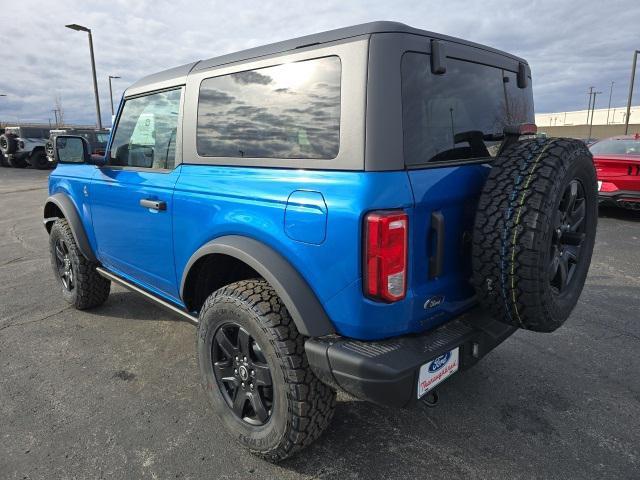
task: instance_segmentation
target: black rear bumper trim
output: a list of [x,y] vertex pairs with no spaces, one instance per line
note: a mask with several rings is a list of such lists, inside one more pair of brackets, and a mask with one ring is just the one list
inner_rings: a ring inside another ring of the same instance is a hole
[[371,342],[351,340],[335,335],[307,340],[305,347],[309,363],[316,374],[321,380],[358,398],[387,406],[406,407],[417,401],[417,383],[419,370],[422,365],[459,346],[460,370],[467,369],[512,334],[517,328],[496,321],[478,307],[459,317],[428,332]]

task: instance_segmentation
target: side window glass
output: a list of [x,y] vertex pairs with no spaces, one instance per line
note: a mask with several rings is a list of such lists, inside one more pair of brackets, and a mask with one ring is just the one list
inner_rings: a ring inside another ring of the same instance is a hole
[[341,62],[337,56],[330,56],[230,74],[203,80],[200,89],[197,125],[197,151],[201,156],[300,159],[332,159],[337,156],[340,144],[340,118]]
[[124,106],[115,132],[110,154],[109,165],[116,166],[125,166],[158,169],[172,169],[175,165],[177,128],[181,94],[181,89],[176,89],[127,100]]

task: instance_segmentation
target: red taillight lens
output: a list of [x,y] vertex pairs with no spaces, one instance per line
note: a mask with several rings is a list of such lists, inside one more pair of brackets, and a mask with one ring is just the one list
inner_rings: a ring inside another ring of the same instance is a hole
[[407,272],[407,253],[408,219],[407,214],[401,211],[377,211],[367,214],[365,221],[365,232],[364,279],[365,293],[370,297],[390,302],[398,301],[404,298],[406,294]]

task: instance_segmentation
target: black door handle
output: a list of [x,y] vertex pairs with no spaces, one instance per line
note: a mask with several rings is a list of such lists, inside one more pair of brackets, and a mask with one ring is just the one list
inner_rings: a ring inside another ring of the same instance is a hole
[[167,206],[165,201],[152,200],[148,199],[141,199],[139,203],[141,207],[146,208],[154,209],[155,210],[162,211],[166,210]]
[[[444,256],[445,224],[444,217],[441,211],[436,211],[431,214],[432,247],[435,250],[429,259],[429,278],[433,279],[442,275]],[[435,237],[435,247],[433,244],[433,237]]]

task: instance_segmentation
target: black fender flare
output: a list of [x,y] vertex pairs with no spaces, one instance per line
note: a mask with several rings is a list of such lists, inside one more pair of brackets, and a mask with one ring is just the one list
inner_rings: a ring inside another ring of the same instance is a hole
[[61,211],[63,216],[67,221],[72,231],[73,236],[80,251],[87,259],[93,262],[98,262],[98,261],[91,247],[82,222],[74,204],[67,194],[59,192],[48,197],[45,203],[44,212],[44,217],[43,222],[47,231],[50,231],[50,225],[60,216],[54,215],[48,215],[48,206],[53,204]]
[[335,333],[334,327],[317,297],[306,281],[299,273],[286,259],[273,249],[263,243],[247,237],[235,235],[228,235],[213,240],[203,245],[191,256],[183,271],[180,288],[181,297],[184,298],[184,289],[186,280],[190,270],[197,260],[208,254],[221,254],[233,257],[247,264],[257,272],[272,286],[287,308],[299,332],[305,336],[316,337]]

